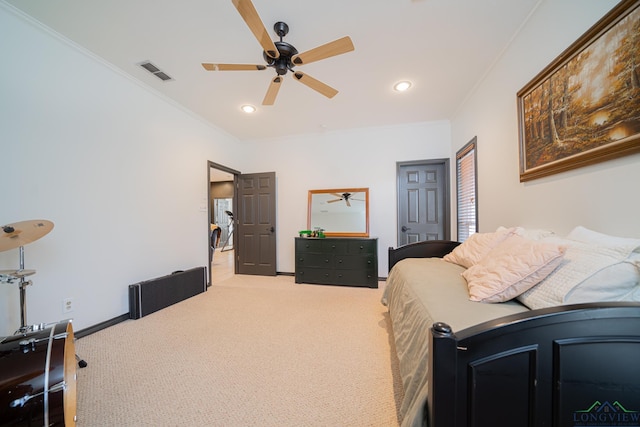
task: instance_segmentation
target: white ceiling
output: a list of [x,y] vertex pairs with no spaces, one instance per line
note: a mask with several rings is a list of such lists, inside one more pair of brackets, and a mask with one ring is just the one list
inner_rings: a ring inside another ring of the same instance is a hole
[[[275,71],[204,71],[201,62],[263,64],[262,49],[230,0],[0,0],[15,7],[217,126],[240,139],[257,139],[361,127],[393,125],[450,118],[498,57],[540,0],[252,0],[267,30],[278,40],[272,30],[274,22],[285,21],[291,30],[284,40],[303,52],[347,35],[353,40],[355,51],[296,68],[340,91],[334,98],[328,99],[298,82],[288,72],[274,106],[264,107],[260,105]],[[175,80],[163,82],[137,65],[148,59]],[[394,93],[391,85],[402,79],[410,79],[414,86],[406,93]],[[240,106],[246,103],[257,105],[258,111],[251,115],[240,112]]]

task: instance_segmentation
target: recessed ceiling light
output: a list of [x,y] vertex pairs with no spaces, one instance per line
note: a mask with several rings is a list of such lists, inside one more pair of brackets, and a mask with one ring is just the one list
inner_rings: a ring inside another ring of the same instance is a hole
[[256,111],[256,107],[252,105],[246,104],[247,105],[242,105],[241,108],[242,111],[249,114],[254,112]]
[[407,90],[411,87],[411,82],[407,81],[400,81],[393,86],[394,90],[399,92],[403,92]]

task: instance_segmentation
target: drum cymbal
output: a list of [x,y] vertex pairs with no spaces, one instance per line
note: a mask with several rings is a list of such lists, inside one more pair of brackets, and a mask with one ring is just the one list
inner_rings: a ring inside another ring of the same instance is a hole
[[29,220],[6,225],[0,227],[0,252],[20,247],[39,239],[47,234],[52,230],[54,226],[52,222],[47,220]]
[[27,270],[24,269],[20,270],[0,270],[0,275],[11,276],[9,277],[16,278],[20,278],[32,275],[36,273],[36,271],[34,270]]

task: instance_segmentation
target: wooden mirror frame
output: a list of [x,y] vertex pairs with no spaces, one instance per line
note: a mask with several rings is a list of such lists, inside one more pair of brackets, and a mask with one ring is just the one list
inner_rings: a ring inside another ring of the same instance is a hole
[[339,189],[331,189],[309,190],[308,195],[308,203],[307,228],[310,230],[317,226],[312,221],[313,203],[314,195],[323,196],[335,194],[340,195],[347,193],[353,194],[358,193],[364,193],[364,222],[363,227],[353,231],[344,230],[334,231],[327,229],[323,227],[325,236],[330,237],[369,237],[369,188],[341,188]]

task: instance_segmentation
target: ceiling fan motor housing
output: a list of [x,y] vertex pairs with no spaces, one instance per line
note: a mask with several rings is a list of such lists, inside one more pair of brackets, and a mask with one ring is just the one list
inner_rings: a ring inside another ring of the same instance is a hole
[[275,41],[274,43],[279,53],[279,58],[273,58],[268,55],[266,51],[263,51],[263,57],[269,67],[273,67],[276,71],[278,75],[282,75],[286,74],[288,70],[292,70],[294,66],[291,60],[292,57],[298,53],[297,49],[292,45],[281,40],[288,33],[289,29],[288,25],[283,22],[277,22],[274,26],[274,30],[280,38],[280,41]]

